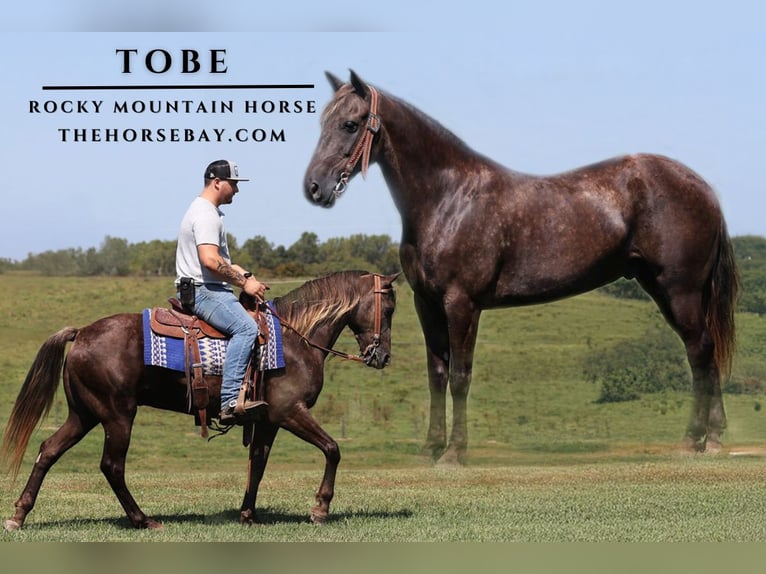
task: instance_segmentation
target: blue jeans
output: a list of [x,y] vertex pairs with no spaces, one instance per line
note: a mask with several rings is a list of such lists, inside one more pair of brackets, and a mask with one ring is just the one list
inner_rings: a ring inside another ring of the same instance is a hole
[[231,401],[236,399],[245,376],[247,367],[259,330],[258,325],[239,302],[232,291],[222,286],[210,285],[196,286],[194,311],[197,316],[231,337],[228,344],[224,363],[221,390],[221,400],[222,410]]

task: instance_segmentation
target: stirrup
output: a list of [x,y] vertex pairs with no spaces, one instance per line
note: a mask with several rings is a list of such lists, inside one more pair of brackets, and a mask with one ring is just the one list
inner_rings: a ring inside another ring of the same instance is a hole
[[235,418],[249,420],[259,420],[265,418],[268,407],[268,403],[261,400],[252,401],[247,399],[242,402],[238,401],[234,409],[234,414]]

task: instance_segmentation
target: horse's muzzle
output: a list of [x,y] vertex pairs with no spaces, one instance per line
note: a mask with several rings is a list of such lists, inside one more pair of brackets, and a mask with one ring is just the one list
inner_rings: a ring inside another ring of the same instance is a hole
[[307,187],[307,196],[309,200],[323,207],[332,207],[337,196],[334,191],[327,194],[323,194],[321,187],[317,182],[311,182]]
[[371,344],[365,351],[363,355],[363,360],[366,365],[378,369],[382,369],[390,364],[390,354],[384,351],[380,346],[381,345]]

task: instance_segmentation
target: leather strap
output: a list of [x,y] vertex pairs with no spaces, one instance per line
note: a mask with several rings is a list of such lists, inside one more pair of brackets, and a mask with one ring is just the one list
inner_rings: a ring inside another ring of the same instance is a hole
[[207,423],[207,409],[209,402],[209,390],[207,382],[205,378],[201,359],[197,329],[192,328],[187,330],[185,335],[186,357],[186,373],[191,391],[190,401],[197,410],[200,419],[201,429],[201,436],[204,438],[208,436]]
[[374,278],[375,310],[374,327],[374,339],[378,341],[380,340],[380,336],[382,325],[382,295],[383,291],[381,289],[381,276],[375,273]]
[[380,119],[377,114],[378,94],[377,90],[373,87],[369,85],[370,94],[371,98],[370,109],[365,129],[358,141],[346,165],[344,171],[349,177],[361,156],[362,160],[361,171],[363,177],[365,179],[369,163],[371,147],[375,136],[378,132],[380,128]]

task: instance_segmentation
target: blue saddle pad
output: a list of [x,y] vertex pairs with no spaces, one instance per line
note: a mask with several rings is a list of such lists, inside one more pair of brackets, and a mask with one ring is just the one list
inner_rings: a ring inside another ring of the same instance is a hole
[[[151,310],[146,308],[143,312],[144,355],[144,365],[156,366],[178,371],[185,372],[185,355],[184,340],[157,335],[151,330],[150,323]],[[285,367],[281,327],[278,317],[272,311],[272,305],[269,301],[265,315],[269,328],[269,336],[266,344],[257,349],[257,357],[261,370],[279,369]],[[228,339],[215,339],[206,337],[199,340],[200,354],[204,374],[221,376],[228,343]]]

